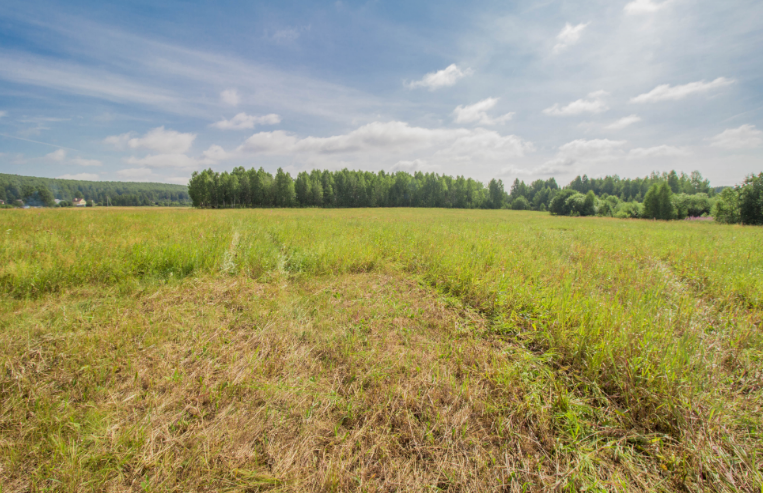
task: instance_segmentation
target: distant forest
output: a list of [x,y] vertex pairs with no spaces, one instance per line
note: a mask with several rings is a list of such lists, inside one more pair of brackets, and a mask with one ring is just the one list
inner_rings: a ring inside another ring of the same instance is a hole
[[32,177],[6,174],[0,174],[0,200],[10,205],[22,204],[50,206],[56,205],[55,199],[69,205],[74,198],[83,198],[92,205],[107,206],[149,206],[192,205],[186,186],[156,183],[114,182],[88,181]]
[[[212,208],[235,207],[422,207],[511,209],[548,211],[553,200],[561,191],[554,178],[527,183],[516,179],[508,191],[501,180],[492,179],[487,185],[469,178],[418,172],[412,174],[402,171],[394,173],[343,170],[300,172],[294,180],[290,174],[279,168],[274,176],[260,168],[247,170],[240,166],[231,172],[216,172],[211,169],[193,173],[188,189],[194,206]],[[691,195],[704,194],[705,199],[715,195],[709,183],[696,171],[688,175],[673,171],[634,179],[622,179],[617,176],[609,176],[599,179],[577,176],[565,189],[582,195],[591,192],[600,199],[612,197],[611,202],[618,204],[622,202],[640,203],[654,184],[666,182],[675,194]]]

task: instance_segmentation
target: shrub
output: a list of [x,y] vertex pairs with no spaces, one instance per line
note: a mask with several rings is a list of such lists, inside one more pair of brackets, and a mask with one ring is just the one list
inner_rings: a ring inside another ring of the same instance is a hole
[[526,198],[522,196],[521,196],[517,198],[511,203],[511,209],[516,210],[528,210],[531,208],[530,204]]
[[570,215],[570,211],[567,200],[571,197],[577,195],[582,195],[574,189],[563,189],[556,194],[549,204],[549,210],[552,214],[561,215]]
[[635,202],[621,202],[615,209],[614,213],[614,217],[619,218],[639,218],[643,217],[644,211],[644,207],[641,203]]

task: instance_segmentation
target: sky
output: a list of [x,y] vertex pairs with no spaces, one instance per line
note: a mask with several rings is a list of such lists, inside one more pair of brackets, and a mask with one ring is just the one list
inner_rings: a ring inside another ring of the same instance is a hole
[[428,172],[505,181],[555,178],[562,186],[578,175],[636,177],[669,170],[701,172],[715,186],[739,184],[749,173],[763,173],[763,3],[758,0],[681,0],[395,1],[260,2],[250,1],[81,1],[4,0],[0,5],[0,173],[93,180],[186,183],[194,170],[262,167],[271,173],[280,167],[293,174],[314,169]]

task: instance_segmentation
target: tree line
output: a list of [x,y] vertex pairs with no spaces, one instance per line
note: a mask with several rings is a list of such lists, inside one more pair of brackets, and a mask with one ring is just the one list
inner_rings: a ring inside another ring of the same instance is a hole
[[186,186],[157,183],[105,182],[44,178],[5,174],[0,174],[0,198],[6,205],[56,206],[56,200],[60,201],[58,205],[70,204],[75,199],[81,198],[94,205],[106,206],[108,205],[119,206],[190,205],[191,201]]
[[[469,178],[418,172],[410,173],[399,171],[394,173],[344,170],[338,171],[318,170],[299,172],[295,178],[280,168],[273,176],[262,168],[246,170],[242,167],[238,167],[229,172],[217,172],[210,169],[193,173],[188,186],[188,192],[194,206],[208,208],[243,207],[428,207],[455,208],[487,208],[496,209],[506,207],[511,198],[506,192],[502,181],[493,179],[487,185]],[[541,188],[559,189],[552,178]]]

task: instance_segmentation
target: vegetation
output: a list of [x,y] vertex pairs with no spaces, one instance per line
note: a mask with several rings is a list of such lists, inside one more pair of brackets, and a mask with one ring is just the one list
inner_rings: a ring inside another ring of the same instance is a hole
[[456,178],[444,175],[398,172],[394,174],[344,170],[335,172],[315,170],[309,173],[300,171],[295,180],[279,167],[275,177],[261,168],[246,170],[242,167],[236,167],[231,173],[208,170],[193,173],[188,188],[194,206],[207,208],[236,207],[430,207],[457,208],[502,208],[507,198],[501,180],[491,180],[487,188],[480,182],[460,176]]
[[727,188],[722,191],[718,200],[715,205],[714,215],[717,221],[728,224],[737,223],[741,223],[751,225],[763,225],[763,173],[759,173],[757,176],[753,175],[748,176],[742,185],[732,188]]
[[447,491],[760,491],[763,480],[763,257],[758,255],[763,229],[692,222],[621,221],[593,217],[578,219],[525,211],[391,209],[224,210],[95,208],[77,212],[61,209],[3,211],[0,246],[0,481],[4,491]]
[[28,205],[55,206],[55,198],[69,205],[74,198],[83,198],[95,205],[104,206],[190,205],[190,200],[186,186],[156,183],[104,182],[43,178],[4,174],[0,174],[0,199],[9,205],[23,203]]

